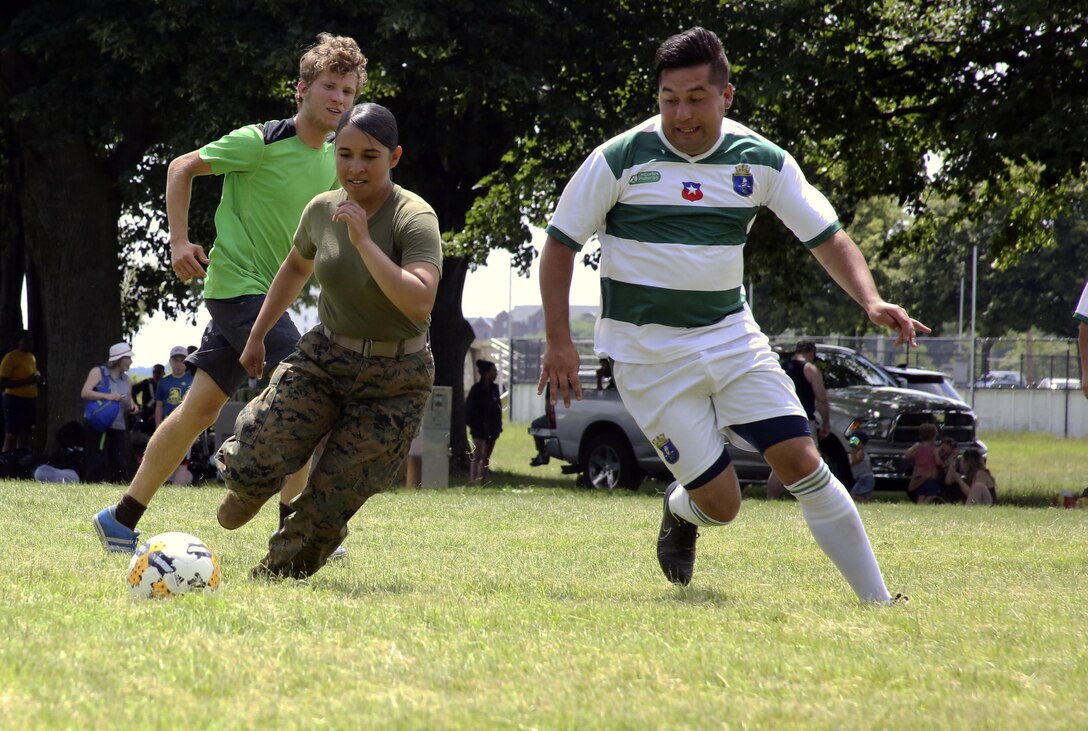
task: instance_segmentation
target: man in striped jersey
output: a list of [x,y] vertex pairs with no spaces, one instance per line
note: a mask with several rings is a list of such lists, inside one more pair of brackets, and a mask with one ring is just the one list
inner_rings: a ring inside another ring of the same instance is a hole
[[698,527],[726,525],[737,516],[741,503],[740,485],[721,437],[758,449],[798,501],[810,531],[863,602],[892,603],[853,500],[821,459],[813,443],[806,413],[744,301],[742,256],[747,233],[760,206],[773,211],[875,323],[898,330],[898,344],[914,341],[916,331],[930,331],[901,308],[880,299],[865,259],[841,226],[828,200],[808,183],[793,158],[774,144],[724,116],[734,99],[728,64],[719,38],[698,26],[666,40],[658,50],[655,62],[660,114],[597,147],[570,180],[554,213],[542,255],[540,283],[548,336],[538,391],[550,384],[551,400],[581,398],[577,355],[568,330],[569,292],[575,254],[594,233],[601,244],[602,313],[595,334],[597,352],[614,360],[613,376],[625,405],[677,479],[667,488],[658,545],[659,564],[670,582],[686,585],[692,578]]

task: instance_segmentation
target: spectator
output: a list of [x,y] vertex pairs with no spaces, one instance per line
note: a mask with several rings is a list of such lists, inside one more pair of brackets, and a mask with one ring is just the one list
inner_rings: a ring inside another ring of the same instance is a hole
[[912,445],[904,454],[906,458],[915,460],[908,488],[908,493],[912,499],[921,504],[927,504],[933,501],[940,493],[940,483],[938,476],[936,439],[938,432],[936,425],[928,422],[919,426],[919,433],[920,441]]
[[962,493],[966,505],[993,505],[997,502],[996,485],[995,480],[985,464],[985,459],[979,449],[969,448],[964,453],[962,461],[963,477],[955,470],[950,471]]
[[132,400],[137,406],[139,410],[139,429],[149,437],[157,426],[154,419],[156,392],[158,384],[164,376],[166,370],[162,364],[154,364],[150,378],[143,379],[132,386]]
[[952,473],[959,470],[959,460],[958,445],[955,439],[948,437],[944,437],[939,442],[936,452],[936,462],[938,479],[943,476],[940,495],[941,499],[945,502],[951,503],[955,502],[962,503],[963,499],[960,489]]
[[[826,391],[821,372],[815,364],[816,344],[810,341],[802,341],[797,344],[794,354],[783,368],[793,383],[795,390],[809,421],[810,429],[815,445],[819,451],[819,442],[830,434],[830,414]],[[780,478],[772,471],[768,476],[767,491],[767,499],[777,499],[784,496],[785,488]],[[817,426],[816,415],[818,411],[821,425]]]
[[466,423],[470,431],[474,444],[470,473],[470,480],[475,483],[485,483],[489,477],[489,463],[496,441],[502,430],[500,393],[495,381],[497,377],[497,368],[493,362],[481,359],[476,361],[479,378],[471,388],[466,401]]
[[36,420],[36,401],[39,387],[46,382],[38,369],[35,356],[32,352],[34,345],[32,334],[26,329],[17,331],[15,341],[15,349],[7,353],[0,362],[0,387],[3,391],[4,438],[2,452],[28,449]]
[[870,459],[865,448],[869,437],[863,432],[857,432],[848,440],[851,447],[850,462],[854,483],[850,492],[855,501],[866,503],[871,501],[875,487],[875,477],[872,470]]
[[131,453],[126,421],[126,413],[135,414],[138,409],[131,399],[128,372],[132,362],[133,352],[129,343],[121,342],[110,347],[107,364],[94,367],[89,371],[80,395],[84,400],[93,401],[103,399],[121,402],[122,406],[114,420],[105,432],[99,432],[85,424],[86,482],[127,482],[131,477]]
[[[153,421],[153,429],[157,428],[168,415],[179,405],[192,384],[193,376],[186,367],[187,349],[183,346],[176,346],[171,349],[169,359],[171,374],[160,379],[157,384],[154,402]],[[171,476],[171,482],[176,485],[189,485],[194,478],[188,468],[191,455],[191,449]]]

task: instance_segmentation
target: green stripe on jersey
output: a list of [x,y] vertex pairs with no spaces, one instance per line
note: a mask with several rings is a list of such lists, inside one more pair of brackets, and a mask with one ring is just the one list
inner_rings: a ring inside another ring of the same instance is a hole
[[739,288],[717,291],[675,290],[623,282],[601,277],[602,317],[633,324],[639,326],[652,324],[680,328],[689,328],[709,326],[742,309],[745,299]]
[[768,167],[781,172],[785,156],[781,148],[759,137],[728,134],[717,149],[710,155],[694,163],[677,155],[664,145],[655,130],[631,132],[618,138],[604,148],[602,153],[611,171],[618,181],[623,175],[624,171],[653,163],[669,163],[723,165],[734,165],[743,163]]
[[685,205],[636,205],[617,203],[606,216],[606,230],[609,235],[636,241],[666,244],[686,244],[732,246],[739,246],[745,243],[749,224],[759,211],[759,207],[735,208],[716,208]]

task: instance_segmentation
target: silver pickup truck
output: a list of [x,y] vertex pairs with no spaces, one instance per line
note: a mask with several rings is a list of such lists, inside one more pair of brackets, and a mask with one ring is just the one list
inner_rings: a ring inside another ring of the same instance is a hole
[[[974,447],[985,451],[985,445],[977,441],[975,416],[968,405],[958,400],[902,387],[901,383],[869,359],[851,349],[837,346],[819,345],[815,364],[820,368],[828,394],[832,432],[819,444],[826,463],[848,488],[853,483],[848,460],[848,439],[856,432],[865,432],[869,437],[867,449],[879,489],[905,488],[910,472],[910,463],[903,458],[904,452],[919,439],[919,427],[926,422],[937,424],[942,436],[954,438],[961,448]],[[549,406],[546,426],[530,427],[530,434],[543,439],[549,456],[568,463],[562,471],[581,474],[580,482],[596,488],[637,487],[645,474],[665,477],[669,474],[656,449],[646,439],[624,407],[616,389],[585,389],[582,401],[572,401],[570,408],[558,403],[553,411]],[[765,482],[770,469],[759,454],[739,449],[731,444],[727,446],[741,482]],[[784,362],[793,353],[779,353]]]

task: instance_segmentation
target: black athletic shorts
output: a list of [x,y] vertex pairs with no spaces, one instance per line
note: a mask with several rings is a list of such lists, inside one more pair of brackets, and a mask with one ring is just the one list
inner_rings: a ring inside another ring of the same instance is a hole
[[[265,295],[244,295],[239,297],[224,299],[206,299],[205,304],[211,316],[211,321],[204,332],[199,348],[187,357],[186,362],[205,371],[228,397],[247,380],[248,375],[238,360],[244,348],[250,332],[265,299]],[[265,337],[266,363],[264,375],[268,376],[271,371],[294,350],[300,337],[298,330],[288,315],[284,313]]]

